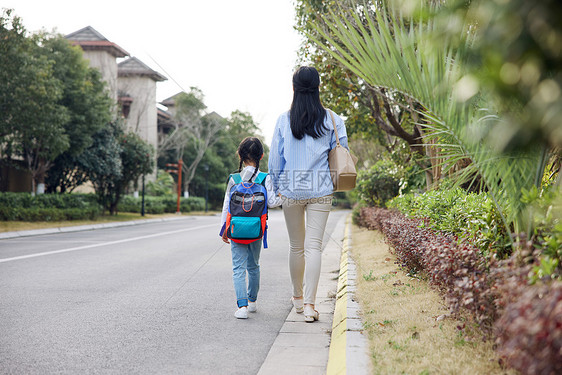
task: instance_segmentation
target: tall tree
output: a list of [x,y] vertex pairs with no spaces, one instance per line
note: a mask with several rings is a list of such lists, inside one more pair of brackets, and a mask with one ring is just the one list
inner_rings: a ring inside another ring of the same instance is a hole
[[86,180],[86,176],[78,172],[77,163],[78,156],[88,147],[92,144],[94,134],[109,123],[111,116],[111,110],[112,102],[105,89],[99,71],[89,67],[80,47],[71,45],[63,36],[46,36],[42,44],[42,50],[48,58],[54,61],[53,76],[62,82],[62,95],[58,103],[66,108],[70,117],[64,125],[65,132],[69,140],[69,148],[57,157],[49,171],[47,180],[48,184],[47,188],[49,192],[61,191],[59,192],[71,191]]
[[60,81],[53,76],[54,62],[43,53],[39,37],[28,38],[20,19],[12,16],[10,10],[5,10],[0,20],[0,85],[0,134],[3,152],[7,158],[18,157],[23,159],[32,176],[32,185],[31,189],[34,193],[36,185],[44,183],[46,173],[56,157],[68,148],[69,141],[63,126],[69,119],[68,110],[58,102],[62,95],[62,86]]
[[[319,43],[326,43],[325,37],[312,25],[322,25],[322,28],[327,28],[323,21],[325,15],[329,13],[331,5],[336,5],[347,13],[361,11],[372,15],[378,9],[374,3],[369,6],[350,0],[338,1],[298,0],[296,4],[296,27],[303,37],[303,43],[299,52],[299,64],[313,64],[320,73],[322,85],[321,95],[323,103],[335,111],[344,115],[349,135],[369,141],[377,142],[385,148],[392,159],[399,164],[414,161],[425,171],[427,185],[431,186],[437,175],[431,167],[431,149],[425,146],[422,137],[422,130],[420,125],[423,121],[417,112],[419,105],[401,93],[381,86],[374,86],[337,61],[329,52],[319,46]],[[410,156],[404,157],[401,150],[405,144]]]
[[115,201],[118,201],[116,184],[123,177],[123,164],[121,158],[122,148],[119,139],[122,135],[124,131],[124,126],[119,121],[111,122],[109,126],[103,128],[94,135],[92,145],[85,150],[79,157],[80,167],[88,177],[94,187],[98,202],[111,213],[111,207]]
[[[226,127],[216,134],[217,142],[207,149],[199,165],[209,166],[208,172],[202,173],[195,173],[194,177],[190,185],[190,193],[199,196],[204,196],[207,188],[210,204],[218,209],[222,204],[224,196],[225,183],[229,174],[237,171],[239,164],[236,154],[238,146],[243,139],[249,136],[259,137],[264,145],[264,157],[262,160],[267,161],[269,150],[263,139],[260,129],[258,125],[249,113],[237,110],[232,112],[227,120]],[[267,171],[267,162],[263,162],[260,166],[260,170]]]
[[142,175],[151,173],[153,169],[153,148],[134,133],[126,133],[122,121],[114,121],[93,136],[93,144],[79,156],[79,166],[84,169],[84,173],[88,176],[93,185],[100,204],[112,214],[116,214],[119,201],[130,185]]
[[[176,112],[174,118],[177,125],[175,130],[162,142],[159,148],[160,156],[172,153],[172,161],[183,160],[183,181],[184,191],[189,191],[189,186],[202,159],[207,149],[215,144],[218,140],[218,134],[226,125],[226,120],[214,112],[207,114],[204,113],[206,106],[204,103],[204,96],[201,90],[192,86],[189,93],[182,93],[176,96],[175,101]],[[185,152],[189,149],[188,153]]]
[[10,154],[11,147],[8,145],[13,141],[12,137],[8,137],[13,131],[15,124],[19,122],[19,117],[23,115],[21,107],[25,102],[15,94],[22,94],[22,91],[16,91],[17,87],[22,87],[26,79],[26,72],[22,69],[31,58],[32,41],[26,36],[26,31],[20,18],[12,14],[14,10],[4,9],[0,17],[0,49],[0,138],[3,146],[0,150],[5,154]]

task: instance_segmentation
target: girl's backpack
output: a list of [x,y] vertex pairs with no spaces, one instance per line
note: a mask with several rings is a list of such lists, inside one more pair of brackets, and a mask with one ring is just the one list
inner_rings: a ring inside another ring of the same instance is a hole
[[229,175],[235,181],[230,190],[230,196],[226,224],[227,237],[233,241],[238,243],[247,244],[255,241],[263,237],[264,248],[267,248],[267,215],[268,211],[267,198],[267,191],[265,185],[265,179],[268,173],[260,172],[255,178],[253,182],[243,182],[239,173]]

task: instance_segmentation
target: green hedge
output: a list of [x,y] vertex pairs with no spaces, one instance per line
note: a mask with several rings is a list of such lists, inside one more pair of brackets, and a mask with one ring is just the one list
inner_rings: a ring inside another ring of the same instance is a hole
[[[33,196],[28,193],[0,193],[0,221],[53,221],[76,220],[94,220],[103,212],[98,203],[94,194],[45,194]],[[175,213],[177,205],[177,197],[152,197],[145,197],[145,213],[152,214]],[[205,207],[205,199],[198,197],[180,198],[180,212],[204,211]],[[117,209],[121,212],[128,212],[141,213],[141,198],[135,198],[131,196],[123,196]]]
[[[174,213],[177,209],[177,197],[163,197],[145,196],[145,212],[149,214]],[[118,208],[118,212],[128,212],[141,213],[142,199],[128,195],[121,198]],[[205,208],[205,199],[198,197],[180,198],[180,211],[184,213],[195,211],[203,211]]]
[[32,196],[30,193],[26,193],[0,192],[0,207],[21,208],[57,208],[61,209],[76,208],[88,208],[92,206],[97,206],[96,197],[94,194],[44,194]]
[[360,200],[370,206],[385,207],[387,202],[398,195],[400,191],[400,180],[398,168],[392,162],[381,160],[368,169],[362,170],[358,173],[357,182],[355,190]]
[[455,235],[460,238],[467,238],[477,247],[483,251],[495,253],[503,257],[507,255],[510,250],[510,242],[500,215],[490,197],[485,193],[467,193],[464,189],[456,188],[431,191],[420,194],[409,194],[394,198],[387,206],[399,209],[402,213],[410,217],[425,218],[428,226],[434,229]]
[[33,196],[28,193],[0,193],[0,221],[52,221],[75,220],[90,220],[94,219],[101,213],[101,209],[96,200],[95,194],[45,194]]

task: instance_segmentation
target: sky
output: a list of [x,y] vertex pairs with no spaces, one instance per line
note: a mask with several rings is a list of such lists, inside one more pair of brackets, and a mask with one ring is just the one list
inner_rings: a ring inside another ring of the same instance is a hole
[[80,1],[74,0],[0,0],[0,8],[11,8],[21,19],[29,32],[42,30],[53,31],[66,35],[85,27],[90,26],[153,69],[166,76],[168,80],[157,84],[157,101],[161,101],[181,91],[188,91],[193,86],[200,88],[204,94],[208,112],[214,111],[224,117],[229,117],[232,111],[239,110],[250,113],[262,130],[266,142],[270,142],[277,117],[289,108],[292,97],[291,77],[296,63],[301,38],[294,29],[294,8],[292,0],[169,0],[161,3],[149,1],[111,0]]

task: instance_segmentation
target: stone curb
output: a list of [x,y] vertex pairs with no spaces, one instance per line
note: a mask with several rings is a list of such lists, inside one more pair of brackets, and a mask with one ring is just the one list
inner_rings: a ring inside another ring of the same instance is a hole
[[0,240],[5,239],[51,234],[60,233],[85,231],[108,228],[113,228],[127,226],[140,225],[149,223],[160,222],[175,221],[180,220],[193,219],[193,217],[188,216],[184,217],[178,217],[162,218],[117,222],[113,222],[97,224],[74,226],[49,228],[23,231],[5,232],[0,233]]
[[370,361],[368,355],[368,340],[363,334],[363,326],[359,312],[360,308],[354,297],[356,276],[356,266],[350,255],[351,241],[351,220],[348,216],[345,229],[338,281],[337,296],[333,318],[332,331],[327,370],[327,375],[344,374],[370,374]]

